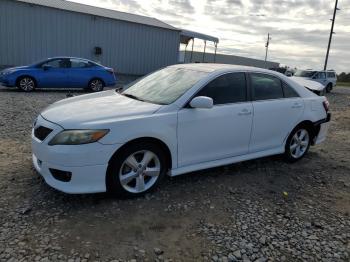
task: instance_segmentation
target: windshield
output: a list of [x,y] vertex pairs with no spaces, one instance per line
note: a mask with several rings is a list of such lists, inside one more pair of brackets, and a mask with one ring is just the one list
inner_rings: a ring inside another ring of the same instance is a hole
[[306,77],[310,78],[317,72],[315,71],[311,71],[301,70],[297,70],[297,71],[294,76],[301,77]]
[[126,90],[122,94],[134,99],[148,102],[158,104],[170,104],[177,100],[181,96],[203,77],[209,73],[193,70],[182,68],[178,68],[170,67],[155,72],[139,80],[134,83]]

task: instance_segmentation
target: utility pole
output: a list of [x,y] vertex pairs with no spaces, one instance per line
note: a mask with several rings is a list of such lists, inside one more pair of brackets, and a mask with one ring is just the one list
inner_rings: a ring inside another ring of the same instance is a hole
[[327,51],[326,57],[325,59],[324,70],[328,70],[327,69],[328,60],[330,48],[333,34],[335,34],[334,30],[333,32],[335,22],[336,14],[338,10],[341,10],[337,8],[338,4],[338,0],[335,1],[335,6],[333,15],[333,19],[331,19],[332,23],[329,39]]
[[271,38],[269,32],[268,35],[267,41],[265,47],[266,47],[265,62],[265,68],[267,68],[267,58],[269,45]]

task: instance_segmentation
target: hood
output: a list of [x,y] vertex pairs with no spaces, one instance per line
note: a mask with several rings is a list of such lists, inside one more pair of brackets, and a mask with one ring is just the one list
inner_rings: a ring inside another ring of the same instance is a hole
[[92,125],[97,125],[101,126],[124,118],[148,115],[152,114],[158,110],[161,106],[156,104],[148,103],[132,99],[119,94],[113,90],[101,92],[94,94],[82,95],[62,100],[53,104],[44,110],[41,114],[45,119],[61,126],[66,129],[77,128],[88,128]]
[[15,70],[26,69],[29,67],[27,66],[19,66],[17,67],[13,67],[4,69],[2,72],[14,71]]
[[309,89],[318,91],[322,91],[324,88],[325,87],[321,84],[317,82],[310,79],[311,78],[298,77],[292,76],[294,77],[290,77],[290,79],[294,80],[294,81],[303,86]]

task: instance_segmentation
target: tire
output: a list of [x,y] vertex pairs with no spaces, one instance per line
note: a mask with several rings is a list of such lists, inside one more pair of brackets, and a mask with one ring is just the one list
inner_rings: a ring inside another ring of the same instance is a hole
[[332,89],[332,85],[330,82],[326,87],[325,91],[326,89],[326,93],[330,93]]
[[104,83],[101,79],[95,78],[90,81],[88,85],[88,89],[92,91],[93,92],[98,92],[103,91],[104,87]]
[[33,91],[36,87],[36,83],[34,79],[33,78],[28,76],[26,76],[19,78],[17,81],[17,88],[25,92],[29,92]]
[[300,125],[295,128],[291,133],[287,140],[285,147],[285,151],[284,156],[286,161],[292,163],[293,163],[302,159],[307,153],[309,149],[311,144],[312,136],[310,131],[308,127],[303,125]]
[[115,155],[111,160],[107,170],[106,181],[107,191],[115,195],[123,197],[137,197],[145,194],[155,189],[159,184],[165,175],[168,169],[166,158],[166,154],[163,149],[154,143],[146,142],[142,142],[140,143],[135,143],[131,144]]

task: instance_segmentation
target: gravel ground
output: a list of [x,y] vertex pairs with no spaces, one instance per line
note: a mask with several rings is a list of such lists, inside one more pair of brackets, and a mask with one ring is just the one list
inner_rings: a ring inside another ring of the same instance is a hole
[[[313,148],[303,160],[295,164],[285,164],[279,156],[260,159],[203,171],[165,180],[157,191],[142,198],[127,200],[116,199],[105,194],[83,195],[69,195],[55,191],[47,186],[33,169],[31,162],[30,135],[32,121],[39,112],[49,104],[65,97],[68,91],[39,91],[28,94],[0,87],[0,192],[0,261],[179,261],[350,261],[350,88],[337,88],[329,97],[333,115],[332,124],[328,139],[324,144]],[[76,96],[82,93],[74,92]]]

